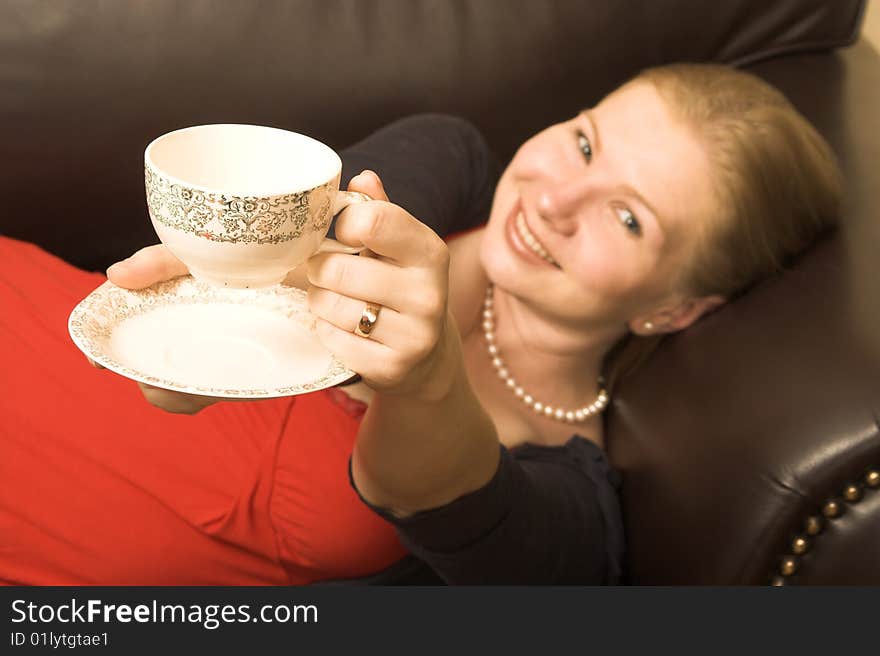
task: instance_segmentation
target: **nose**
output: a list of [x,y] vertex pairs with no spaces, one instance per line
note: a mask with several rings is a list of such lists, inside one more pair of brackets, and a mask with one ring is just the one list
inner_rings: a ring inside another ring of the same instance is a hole
[[578,217],[588,199],[589,191],[588,183],[580,175],[580,178],[548,181],[540,186],[536,191],[535,203],[537,212],[540,218],[562,234],[570,235],[576,230]]

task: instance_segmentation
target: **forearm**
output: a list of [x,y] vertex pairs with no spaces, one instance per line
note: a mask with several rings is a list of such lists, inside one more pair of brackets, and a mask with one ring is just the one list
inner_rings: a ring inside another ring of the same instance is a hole
[[[453,353],[446,360],[455,362],[438,392],[427,395],[376,393],[362,422],[352,457],[352,477],[361,495],[372,504],[390,509],[399,516],[443,505],[485,485],[496,473],[499,457],[499,442],[493,422],[479,402],[470,385],[461,356]],[[448,348],[460,354],[458,335],[451,335]]]
[[618,495],[619,478],[596,445],[582,438],[573,437],[565,445],[550,447],[527,445],[512,452],[499,448],[501,457],[498,470],[488,484],[443,506],[403,517],[395,517],[382,508],[372,509],[395,526],[403,543],[414,556],[428,564],[448,584],[595,584],[619,582],[622,572],[624,535]]

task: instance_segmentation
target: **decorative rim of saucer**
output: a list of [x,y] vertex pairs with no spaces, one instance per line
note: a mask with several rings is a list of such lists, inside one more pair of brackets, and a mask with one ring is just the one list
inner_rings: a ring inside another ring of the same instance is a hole
[[118,324],[125,320],[159,308],[184,304],[206,304],[219,302],[258,306],[271,310],[295,321],[307,331],[313,332],[315,318],[307,309],[306,292],[295,287],[280,285],[258,289],[231,289],[216,287],[188,276],[183,276],[139,290],[131,290],[118,287],[108,280],[95,289],[74,308],[68,319],[68,331],[75,345],[96,363],[127,378],[168,390],[222,398],[252,399],[291,396],[321,390],[343,382],[355,375],[330,353],[330,365],[321,376],[310,381],[282,387],[248,388],[206,387],[155,376],[122,363],[107,354],[101,342],[108,339]]

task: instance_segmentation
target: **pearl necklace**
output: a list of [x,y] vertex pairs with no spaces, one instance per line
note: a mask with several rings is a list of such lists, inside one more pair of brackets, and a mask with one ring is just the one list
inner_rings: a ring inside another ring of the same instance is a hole
[[533,396],[527,393],[510,374],[495,342],[493,300],[493,285],[489,283],[483,305],[483,330],[489,356],[499,377],[513,393],[536,412],[550,418],[569,423],[582,422],[589,418],[602,412],[608,404],[610,397],[602,385],[602,379],[599,380],[600,388],[597,398],[590,404],[576,410],[567,410],[535,400]]

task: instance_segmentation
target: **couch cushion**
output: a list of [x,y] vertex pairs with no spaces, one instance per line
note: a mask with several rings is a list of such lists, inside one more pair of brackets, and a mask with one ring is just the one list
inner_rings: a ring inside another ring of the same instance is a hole
[[265,124],[301,131],[341,148],[395,117],[414,112],[437,111],[463,115],[480,127],[503,160],[529,135],[593,102],[643,66],[678,60],[714,60],[739,64],[784,53],[844,46],[855,37],[863,2],[807,0],[643,1],[423,0],[301,0],[297,2],[178,2],[174,0],[132,0],[127,2],[19,0],[0,5],[0,119],[7,168],[0,180],[1,197],[21,199],[3,213],[0,233],[35,241],[83,268],[100,268],[155,238],[145,214],[141,151],[153,137],[181,126],[214,122],[239,122]]

